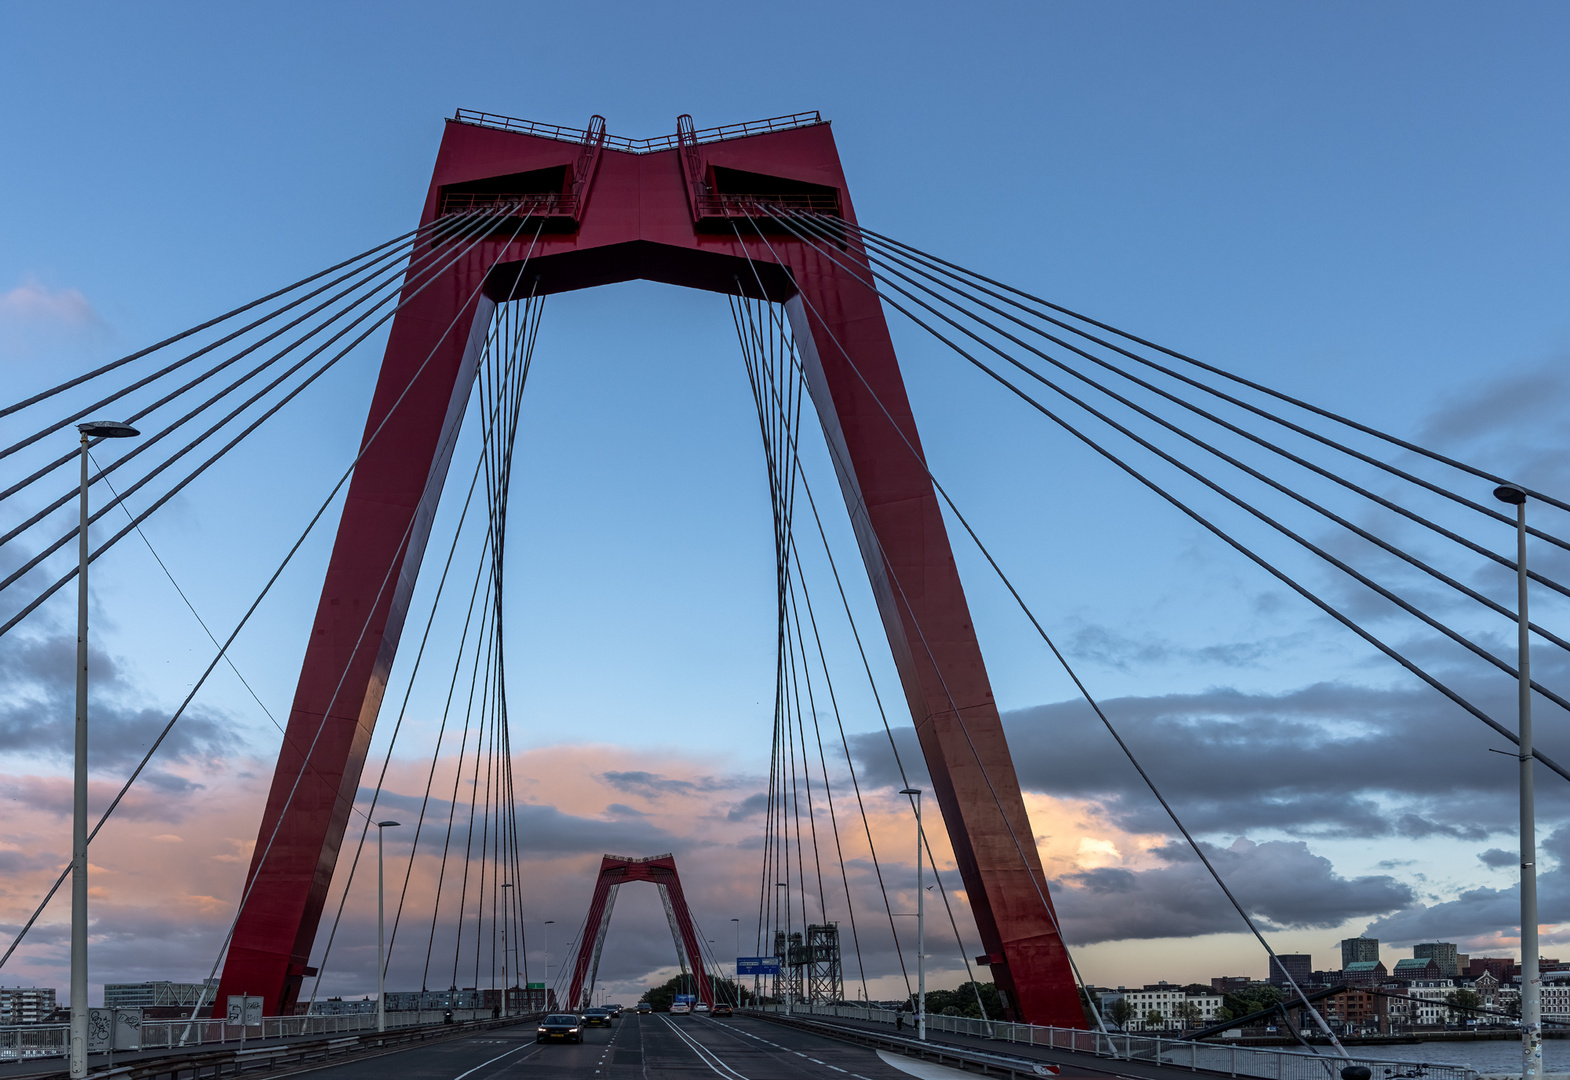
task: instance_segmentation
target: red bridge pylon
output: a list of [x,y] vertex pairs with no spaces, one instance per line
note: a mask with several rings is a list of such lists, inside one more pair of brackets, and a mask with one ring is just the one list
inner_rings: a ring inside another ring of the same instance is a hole
[[814,406],[833,449],[838,477],[993,979],[1015,1019],[1078,1028],[1084,1019],[988,677],[879,298],[856,275],[871,279],[871,269],[852,243],[837,254],[855,275],[755,210],[760,203],[856,221],[830,126],[814,113],[701,132],[681,116],[675,135],[642,141],[610,138],[598,116],[583,131],[462,112],[447,124],[420,223],[484,207],[516,206],[507,223],[419,293],[409,284],[393,324],[292,707],[217,1000],[239,993],[262,994],[274,1013],[291,1013],[304,978],[353,800],[492,313],[510,297],[555,293],[639,278],[781,303],[786,308]]
[[588,914],[580,940],[567,1000],[569,1007],[579,1009],[589,1006],[606,934],[619,886],[627,881],[650,881],[658,886],[677,950],[678,965],[690,968],[701,1001],[713,1006],[713,989],[705,975],[699,942],[682,890],[673,854],[637,858],[607,855],[602,858]]

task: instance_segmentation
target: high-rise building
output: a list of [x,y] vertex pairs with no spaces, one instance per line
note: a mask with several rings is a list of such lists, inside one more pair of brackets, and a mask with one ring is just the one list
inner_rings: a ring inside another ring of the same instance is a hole
[[0,987],[0,1024],[27,1024],[43,1022],[56,1008],[56,990],[52,988],[28,987]]
[[1378,939],[1360,937],[1345,939],[1340,942],[1343,970],[1355,963],[1379,962],[1379,943]]
[[1414,945],[1414,959],[1431,959],[1435,961],[1441,978],[1453,978],[1458,975],[1459,961],[1457,946],[1453,943],[1433,942]]
[[1311,954],[1279,954],[1270,959],[1268,980],[1272,986],[1283,987],[1289,985],[1287,976],[1291,976],[1291,981],[1301,988],[1309,983],[1312,975],[1313,968]]

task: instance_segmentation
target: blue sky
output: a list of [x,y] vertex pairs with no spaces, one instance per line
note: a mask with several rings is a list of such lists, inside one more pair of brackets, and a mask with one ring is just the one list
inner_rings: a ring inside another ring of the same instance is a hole
[[[659,135],[689,111],[700,127],[816,108],[831,120],[862,222],[1033,292],[1332,408],[1563,493],[1570,342],[1564,7],[1554,4],[1170,4],[798,5],[596,5],[370,5],[10,5],[0,12],[0,206],[0,383],[38,387],[139,346],[413,227],[444,118],[461,106],[569,125],[601,112],[618,135]],[[546,311],[513,492],[518,746],[534,750],[586,740],[653,754],[693,754],[690,767],[752,777],[765,771],[774,632],[768,496],[745,382],[722,298],[640,283],[552,299]],[[1204,694],[1290,695],[1326,681],[1379,694],[1411,689],[1387,667],[891,315],[891,322],[932,463],[1102,696],[1131,703],[1191,694],[1194,725],[1221,714]],[[148,535],[214,628],[231,624],[353,453],[379,353],[366,347],[217,475],[162,512]],[[107,559],[95,585],[97,643],[123,665],[126,708],[166,709],[206,662],[204,640],[142,549]],[[1441,833],[1419,838],[1350,826],[1292,831],[1245,802],[1216,817],[1208,836],[1307,843],[1346,877],[1391,875],[1429,905],[1510,882]],[[956,544],[1001,704],[1012,711],[1054,706],[1072,695],[974,553]],[[239,646],[236,660],[276,716],[286,711],[329,540],[315,538]],[[1209,942],[1091,944],[1088,975],[1103,981],[1206,974],[1202,949],[1247,950]],[[204,699],[229,733],[217,758],[266,759],[277,735],[236,683],[222,682]],[[1391,814],[1443,802],[1450,775],[1426,788],[1379,786],[1375,800]],[[1478,850],[1510,845],[1504,788],[1490,798]],[[866,692],[847,688],[855,731],[877,729]],[[1320,927],[1280,947],[1325,952],[1339,930]],[[59,755],[41,750],[13,772],[61,776]],[[1379,741],[1391,771],[1411,765],[1409,740]],[[34,628],[43,635],[71,615],[66,596]],[[809,444],[822,492],[831,491],[825,454]],[[1128,835],[1155,835],[1151,822],[1118,818]],[[1087,800],[1119,806],[1115,784]]]

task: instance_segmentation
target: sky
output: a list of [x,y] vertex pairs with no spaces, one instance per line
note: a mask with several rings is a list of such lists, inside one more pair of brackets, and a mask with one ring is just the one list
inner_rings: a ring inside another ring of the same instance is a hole
[[[1570,213],[1565,203],[1568,13],[1557,5],[1215,3],[843,5],[606,4],[582,11],[506,4],[8,5],[0,13],[0,397],[10,400],[148,344],[412,228],[446,117],[460,106],[572,126],[601,113],[613,134],[659,136],[686,112],[702,127],[818,108],[831,123],[861,222],[1010,284],[1359,420],[1564,496],[1570,481]],[[893,310],[889,321],[932,467],[1278,949],[1333,967],[1339,937],[1378,935],[1388,963],[1436,937],[1477,953],[1515,949],[1515,775],[1495,736],[985,380]],[[599,855],[675,852],[699,923],[722,955],[755,930],[774,679],[774,566],[766,475],[744,371],[722,297],[631,282],[548,301],[524,405],[510,503],[508,680],[525,853],[530,964],[556,964],[584,909]],[[1105,985],[1265,974],[1266,960],[952,519],[958,560],[1065,932],[1086,980]],[[234,624],[354,455],[383,340],[375,336],[95,568],[92,585],[93,799],[102,806],[212,657],[194,609],[217,634]],[[231,652],[235,667],[210,681],[94,848],[92,982],[205,976],[239,897],[259,813],[328,554],[334,510],[310,537]],[[0,642],[1,930],[19,927],[69,855],[72,596],[67,589]],[[846,626],[825,627],[847,738],[895,911],[914,905],[911,825],[893,755]],[[1314,587],[1383,630],[1513,727],[1513,684],[1410,625],[1325,565],[1268,546]],[[675,969],[657,899],[630,890],[618,903],[601,976],[624,1001]],[[453,754],[431,755],[441,711],[439,678],[421,676],[389,762],[384,800],[414,809],[429,775],[452,777]],[[1570,804],[1557,777],[1540,772],[1544,953],[1570,948]],[[845,877],[872,997],[902,986],[871,858],[852,836]],[[374,986],[374,887],[357,874],[321,992],[359,994]],[[65,987],[67,908],[55,903],[0,980]],[[1510,624],[1464,611],[1397,566],[1320,527],[1314,537],[1410,586],[1511,658]],[[1365,518],[1491,596],[1512,600],[1508,574],[1374,513]],[[471,423],[461,439],[426,569],[449,540],[477,443]],[[379,768],[410,676],[402,653],[369,759]],[[432,625],[434,670],[454,662],[462,614],[442,607]],[[825,495],[833,472],[809,417],[803,467]],[[1543,706],[1539,745],[1570,760],[1564,712]],[[422,846],[411,874],[410,908],[428,912],[432,851]],[[932,985],[961,980],[960,949],[946,930]],[[417,986],[422,956],[394,949],[390,986]],[[831,513],[824,523],[842,566],[858,566],[848,527]],[[920,772],[908,719],[890,715],[901,761]],[[875,625],[869,593],[851,574],[848,600],[862,626]],[[1563,601],[1533,594],[1538,620],[1563,632]],[[887,655],[869,650],[884,700],[899,699]],[[37,550],[33,533],[0,550],[6,572]],[[434,574],[417,589],[410,625],[429,614]],[[25,496],[0,509],[7,525],[43,505]],[[1511,531],[1489,526],[1475,539],[1508,554]],[[1565,664],[1545,648],[1534,670],[1547,683]],[[395,867],[410,861],[407,832],[387,847]],[[6,442],[30,431],[22,417],[0,420]],[[24,455],[0,463],[0,481],[23,476]],[[831,589],[822,561],[807,560],[814,589]],[[967,956],[980,951],[956,897]]]

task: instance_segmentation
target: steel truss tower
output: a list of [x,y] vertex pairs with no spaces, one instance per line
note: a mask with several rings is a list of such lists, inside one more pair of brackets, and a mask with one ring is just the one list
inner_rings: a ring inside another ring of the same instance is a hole
[[837,923],[807,925],[805,942],[792,948],[791,964],[802,972],[798,985],[803,986],[803,1000],[810,1004],[827,1004],[841,1002],[843,995],[841,961]]
[[[673,135],[641,141],[609,137],[598,116],[582,131],[463,112],[446,125],[420,223],[477,207],[516,204],[515,217],[418,294],[406,283],[371,403],[360,458],[347,496],[247,879],[249,900],[239,915],[216,1000],[238,993],[262,994],[271,1012],[290,1013],[301,988],[369,744],[492,312],[510,296],[554,293],[639,278],[783,303],[824,431],[993,979],[1014,1018],[1075,1028],[1084,1020],[983,660],[879,298],[852,274],[754,209],[761,202],[856,221],[830,126],[814,113],[701,132],[682,116]],[[866,258],[849,243],[835,255],[870,281]]]

